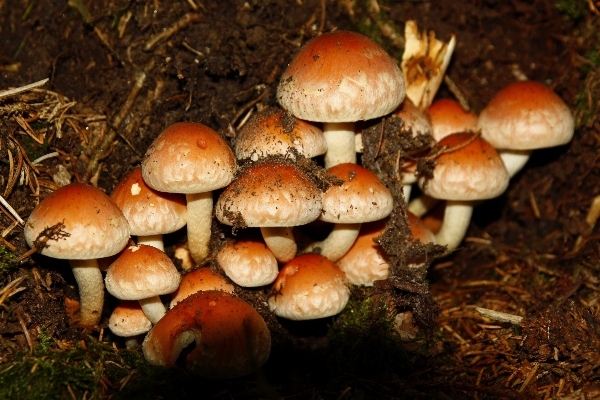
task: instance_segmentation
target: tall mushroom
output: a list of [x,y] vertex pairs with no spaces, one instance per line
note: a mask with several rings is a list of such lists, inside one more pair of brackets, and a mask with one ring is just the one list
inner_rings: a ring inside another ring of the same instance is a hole
[[212,191],[228,185],[233,179],[236,168],[235,158],[232,151],[223,139],[212,129],[202,124],[186,122],[173,124],[164,130],[155,140],[145,155],[142,166],[143,179],[151,188],[163,192],[186,194],[187,208],[188,247],[194,260],[199,263],[208,256],[211,230],[213,203]]
[[[37,249],[41,254],[58,259],[68,259],[79,288],[80,302],[80,324],[84,326],[95,326],[100,321],[104,299],[104,285],[97,259],[114,255],[125,247],[129,239],[129,226],[122,212],[108,196],[98,189],[84,184],[76,183],[62,187],[49,195],[33,210],[28,219],[24,230],[25,238],[29,246],[34,247],[44,238],[49,239]],[[58,229],[51,233],[53,227]]]
[[336,31],[323,34],[309,41],[293,59],[282,76],[277,91],[277,97],[279,104],[297,118],[324,123],[323,130],[328,147],[324,162],[326,168],[342,163],[356,163],[355,140],[354,126],[356,121],[373,119],[390,113],[401,103],[405,96],[404,78],[395,60],[377,43],[358,33],[346,31]]

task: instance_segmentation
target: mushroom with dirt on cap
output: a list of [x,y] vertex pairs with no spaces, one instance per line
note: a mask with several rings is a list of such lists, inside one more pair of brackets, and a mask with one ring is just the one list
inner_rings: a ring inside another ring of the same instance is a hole
[[[115,255],[127,245],[130,235],[128,223],[122,212],[110,198],[97,188],[85,184],[75,183],[63,187],[50,194],[33,210],[26,223],[24,230],[25,238],[29,246],[38,248],[38,252],[49,257],[69,260],[79,289],[80,301],[80,324],[84,326],[96,326],[100,321],[104,300],[104,285],[97,259]],[[44,238],[48,239],[43,246],[38,245]],[[55,232],[50,232],[53,227],[58,228]]]
[[325,157],[325,168],[342,163],[356,163],[355,140],[354,126],[356,121],[373,119],[389,114],[402,102],[405,96],[405,88],[403,75],[395,60],[380,46],[370,39],[358,33],[347,31],[337,31],[323,34],[309,41],[292,60],[282,76],[277,91],[277,99],[280,105],[296,117],[304,120],[324,123],[323,130],[328,147]]
[[277,260],[283,263],[290,261],[296,255],[297,247],[292,231],[292,227],[307,224],[317,218],[321,212],[322,206],[322,194],[316,184],[300,169],[291,163],[280,161],[259,162],[250,165],[240,173],[239,177],[234,181],[223,191],[218,200],[215,209],[217,218],[222,223],[240,228],[251,227],[259,227],[266,243],[275,256]]
[[187,122],[173,124],[165,129],[155,140],[146,153],[142,165],[143,179],[150,187],[161,192],[176,193],[185,193],[187,202],[187,220],[188,246],[193,258],[198,264],[208,256],[212,219],[213,202],[212,191],[225,187],[232,181],[237,167],[233,152],[217,132],[202,124]]
[[226,244],[220,249],[217,255],[217,260],[221,268],[232,281],[243,287],[255,287],[264,286],[272,283],[276,279],[279,272],[277,260],[270,249],[264,243],[254,240],[240,240]]
[[129,348],[135,348],[139,347],[141,343],[140,336],[148,332],[152,327],[152,323],[147,317],[141,308],[139,302],[135,301],[122,301],[113,311],[109,319],[108,326],[112,333],[118,336],[125,338],[125,345]]

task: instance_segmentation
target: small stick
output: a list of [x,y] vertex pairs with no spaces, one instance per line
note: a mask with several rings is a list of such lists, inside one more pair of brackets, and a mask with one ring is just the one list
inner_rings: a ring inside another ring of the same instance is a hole
[[497,321],[510,323],[514,325],[520,325],[523,317],[512,314],[505,313],[484,308],[476,307],[475,310],[482,316]]
[[49,81],[49,77],[45,79],[41,80],[27,85],[12,89],[0,92],[0,99],[6,97],[7,97],[24,92],[25,92],[43,85],[47,83]]
[[0,195],[0,204],[2,204],[10,213],[21,225],[25,225],[25,222],[18,214],[10,204]]
[[178,21],[174,25],[155,35],[147,42],[144,48],[145,52],[151,50],[155,45],[161,41],[169,38],[173,35],[178,32],[189,24],[199,22],[201,19],[200,15],[193,13],[188,13]]
[[33,345],[31,339],[31,338],[27,329],[25,322],[18,309],[17,308],[16,313],[16,314],[20,324],[23,331],[31,352],[33,351]]

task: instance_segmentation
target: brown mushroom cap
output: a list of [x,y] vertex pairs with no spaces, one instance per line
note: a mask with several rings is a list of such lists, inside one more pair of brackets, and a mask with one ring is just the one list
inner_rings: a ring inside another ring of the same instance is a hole
[[170,305],[171,309],[179,302],[191,295],[201,291],[218,290],[233,294],[234,288],[226,279],[219,275],[214,273],[211,268],[200,268],[185,275],[181,281],[177,290],[173,293]]
[[224,224],[240,227],[288,227],[306,224],[316,219],[322,210],[321,193],[317,186],[299,169],[291,164],[282,162],[270,162],[253,165],[242,172],[240,176],[223,191],[217,202],[215,210],[217,218]]
[[139,300],[171,293],[178,289],[181,277],[173,263],[165,253],[151,246],[143,244],[126,248],[119,258],[113,262],[106,273],[105,282],[107,290],[115,297],[122,300]]
[[574,118],[569,108],[559,96],[547,86],[534,81],[520,81],[511,84],[499,91],[480,114],[478,124],[482,131],[482,137],[487,140],[497,149],[528,150],[556,146],[568,143],[572,138],[574,131]]
[[207,291],[191,295],[171,309],[153,328],[146,337],[143,344],[143,351],[146,359],[150,364],[174,367],[183,349],[195,341],[196,347],[185,355],[185,367],[189,372],[208,378],[230,379],[246,375],[258,369],[268,360],[271,346],[271,339],[269,331],[263,319],[255,309],[245,302],[222,291]]
[[55,239],[48,240],[45,247],[39,251],[42,255],[60,259],[67,259],[88,260],[111,256],[119,252],[126,246],[130,236],[128,223],[122,212],[108,196],[95,187],[78,183],[74,183],[63,187],[48,195],[31,213],[24,228],[25,238],[29,246],[33,247],[34,243],[45,229],[60,223],[65,224],[61,231],[68,233],[68,235]]
[[405,88],[403,75],[395,60],[379,45],[363,35],[347,31],[337,31],[323,34],[309,41],[294,58],[282,76],[277,91],[277,98],[282,107],[297,117],[305,120],[323,122],[351,122],[376,118],[390,113],[401,103],[405,95]]
[[327,173],[345,181],[341,186],[333,185],[323,194],[323,212],[319,219],[333,223],[360,223],[373,221],[385,218],[390,214],[393,208],[393,198],[390,192],[375,174],[363,167],[349,163],[344,163],[329,168]]
[[144,180],[151,188],[163,192],[190,194],[208,192],[221,188],[229,184],[233,178],[236,168],[235,156],[227,144],[214,130],[200,123],[182,122],[167,127],[155,140],[146,152],[142,166]]
[[242,287],[256,287],[271,284],[277,277],[279,271],[277,261],[272,252],[264,243],[252,240],[241,240],[234,243],[230,243],[221,248],[217,255],[219,265],[231,280]]
[[108,325],[111,331],[116,335],[122,337],[130,337],[140,335],[146,333],[151,329],[152,325],[151,321],[145,315],[138,301],[124,301],[115,308],[109,319]]
[[244,126],[237,135],[234,151],[238,159],[250,158],[254,161],[269,155],[286,155],[293,149],[306,158],[310,158],[324,154],[327,150],[327,145],[322,130],[310,123],[297,119],[285,111],[277,109],[268,109],[255,115]]
[[141,167],[136,168],[117,185],[110,197],[120,208],[128,221],[132,235],[139,236],[144,236],[170,233],[178,230],[186,225],[186,204],[185,197],[181,194],[159,192],[149,187],[143,180]]
[[[508,186],[509,176],[507,171],[495,148],[486,141],[480,138],[476,138],[468,144],[454,151],[443,154],[436,158],[436,165],[431,179],[422,179],[418,182],[427,195],[440,199],[469,201],[470,200],[483,200],[498,196],[504,192]],[[462,145],[473,138],[473,133],[454,133],[441,140],[438,144],[450,148]]]
[[430,119],[434,140],[439,141],[450,134],[460,132],[464,132],[469,131],[473,132],[477,130],[478,118],[474,112],[468,112],[463,109],[458,102],[452,99],[438,99],[427,110]]
[[374,280],[380,280],[387,279],[389,275],[389,264],[387,258],[383,254],[380,246],[373,241],[384,233],[386,226],[387,218],[380,220],[364,224],[361,227],[359,235],[349,251],[340,259],[336,263],[346,276],[349,282],[356,285],[373,286]]
[[293,320],[303,320],[323,318],[337,314],[343,310],[349,299],[349,290],[346,284],[347,280],[343,272],[332,262],[323,256],[315,254],[305,254],[295,258],[284,266],[281,270],[278,277],[273,286],[272,292],[268,300],[269,308],[278,316]]

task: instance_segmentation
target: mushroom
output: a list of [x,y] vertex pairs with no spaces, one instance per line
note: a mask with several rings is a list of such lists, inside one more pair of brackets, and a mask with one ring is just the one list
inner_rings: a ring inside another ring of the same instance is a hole
[[324,154],[327,150],[327,144],[322,131],[314,125],[296,118],[287,112],[276,108],[270,108],[255,114],[244,126],[236,136],[234,151],[237,159],[249,158],[253,161],[272,155],[294,156],[291,149],[303,157],[310,158]]
[[[104,285],[97,259],[114,255],[125,247],[129,239],[129,227],[126,219],[121,211],[108,196],[98,189],[84,184],[74,183],[63,187],[50,194],[33,210],[26,223],[24,230],[25,238],[29,246],[38,248],[38,252],[49,257],[69,260],[79,291],[81,308],[80,313],[80,324],[84,326],[96,326],[100,320],[104,301]],[[38,242],[45,238],[49,239],[43,245],[38,247]],[[52,231],[52,227],[60,229]]]
[[278,316],[292,320],[307,320],[327,317],[335,315],[343,310],[349,299],[349,290],[347,286],[347,279],[343,272],[331,261],[319,254],[304,254],[295,258],[284,266],[281,270],[268,299],[269,308]]
[[350,248],[356,239],[360,229],[361,223],[379,220],[388,216],[393,209],[393,198],[390,192],[375,174],[357,164],[345,163],[331,167],[327,173],[343,180],[343,184],[339,186],[333,185],[328,188],[323,195],[323,211],[319,219],[323,221],[335,224],[332,231],[327,238],[320,242],[314,243],[303,251],[308,252],[320,247],[320,254],[334,262],[340,259]]
[[119,206],[129,223],[131,235],[138,236],[137,243],[151,245],[164,252],[163,234],[175,232],[185,226],[187,218],[185,198],[182,194],[159,192],[149,187],[143,180],[141,167],[137,167],[116,186],[110,198]]
[[149,245],[140,244],[128,247],[117,260],[113,262],[107,271],[105,279],[106,287],[109,293],[120,300],[138,300],[148,319],[153,323],[158,322],[164,315],[166,310],[159,296],[172,293],[178,288],[181,277],[174,264],[165,253]]
[[404,78],[395,60],[377,43],[358,33],[346,31],[337,31],[323,34],[309,41],[293,59],[281,77],[277,92],[277,99],[280,105],[296,117],[307,121],[324,122],[323,130],[328,147],[324,162],[326,168],[342,163],[356,163],[355,140],[354,126],[356,121],[373,119],[390,113],[401,103],[405,96]]
[[559,146],[567,143],[571,140],[574,133],[574,118],[569,108],[557,94],[545,85],[534,81],[520,81],[508,85],[498,92],[485,108],[481,111],[478,122],[482,137],[498,149],[511,177],[521,170],[529,158],[532,150],[541,148]]
[[217,260],[219,265],[230,279],[237,284],[243,287],[255,287],[264,286],[272,283],[276,279],[279,272],[277,260],[269,248],[262,242],[251,240],[240,240],[236,242],[231,242],[221,248],[217,255]]
[[191,295],[201,291],[216,290],[220,290],[228,293],[233,294],[234,288],[226,279],[219,275],[214,273],[211,268],[206,267],[198,269],[185,275],[181,281],[178,288],[172,295],[170,306],[171,309],[178,303]]
[[112,333],[118,336],[126,338],[125,343],[127,348],[137,348],[141,343],[140,336],[144,334],[150,330],[152,326],[152,322],[147,318],[138,301],[124,301],[114,309],[109,319],[108,326]]
[[431,104],[427,110],[431,125],[433,137],[438,142],[446,136],[453,133],[464,132],[474,132],[478,130],[478,117],[474,112],[465,110],[456,100],[445,98],[437,100]]
[[259,368],[268,360],[271,346],[271,339],[269,331],[263,319],[255,309],[242,300],[222,291],[203,291],[190,296],[176,305],[149,332],[142,345],[144,355],[149,364],[175,367],[178,359],[186,347],[196,343],[191,350],[184,352],[183,363],[188,372],[207,378],[228,379],[240,377],[251,373]]
[[251,165],[241,172],[239,177],[223,191],[217,202],[215,211],[219,222],[237,227],[260,227],[264,240],[279,262],[286,263],[296,255],[297,246],[292,231],[292,227],[306,224],[316,219],[319,215],[322,207],[321,192],[316,185],[298,168],[292,164],[280,161],[260,162]]
[[212,191],[226,186],[232,181],[236,168],[235,158],[232,151],[221,137],[213,130],[203,124],[186,122],[174,124],[165,129],[155,140],[146,153],[142,165],[143,180],[152,188],[162,192],[186,194],[187,206],[187,218],[188,246],[193,259],[199,264],[209,255],[209,244],[211,229],[213,204]]
[[440,146],[445,146],[453,150],[437,157],[432,179],[420,178],[419,184],[425,194],[438,199],[447,200],[443,225],[435,237],[438,244],[447,246],[448,250],[455,250],[462,240],[468,227],[474,206],[474,201],[488,199],[499,196],[506,190],[509,182],[508,172],[494,147],[484,140],[471,133],[457,133],[447,136],[439,142]]

